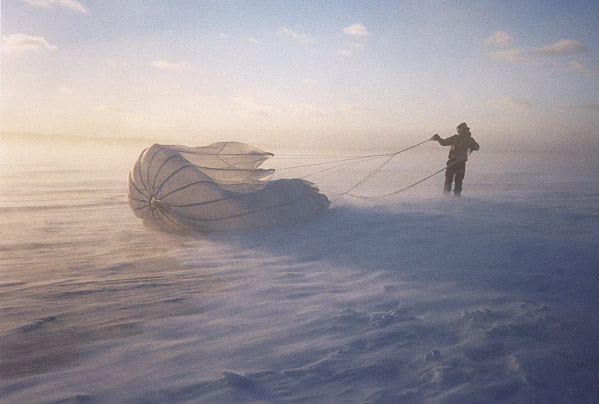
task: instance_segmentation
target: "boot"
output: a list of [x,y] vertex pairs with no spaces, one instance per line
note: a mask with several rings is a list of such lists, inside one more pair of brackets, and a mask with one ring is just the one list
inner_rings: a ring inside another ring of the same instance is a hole
[[443,192],[443,194],[447,196],[448,195],[451,193],[451,183],[445,182]]

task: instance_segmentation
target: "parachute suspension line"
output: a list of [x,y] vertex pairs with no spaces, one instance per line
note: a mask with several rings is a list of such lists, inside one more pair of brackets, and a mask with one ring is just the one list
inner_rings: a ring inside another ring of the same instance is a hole
[[384,161],[380,166],[371,172],[346,191],[336,195],[335,199],[331,202],[336,202],[340,198],[345,195],[349,194],[355,189],[362,184],[371,178],[376,174],[396,156],[399,154],[417,147],[433,139],[429,138],[419,143],[414,145],[390,154],[389,158]]
[[340,163],[359,160],[372,158],[387,157],[396,153],[384,153],[386,154],[370,155],[344,158],[342,159],[324,162],[316,163],[287,167],[282,168],[278,168],[277,171],[280,171],[292,169],[309,167],[316,166],[332,164]]
[[332,202],[335,202],[344,195],[348,194],[356,188],[371,178],[377,173],[397,155],[394,154],[387,159],[377,168],[364,177],[354,185],[346,191],[339,194],[338,194]]
[[370,159],[394,156],[419,146],[431,140],[430,138],[426,140],[414,145],[398,151],[394,152],[361,156],[344,158],[342,159],[324,162],[301,165],[281,168],[278,168],[277,171],[281,171],[285,170],[315,166],[331,164],[353,161],[366,159]]
[[452,163],[441,169],[429,175],[418,181],[400,189],[390,193],[371,197],[353,194],[349,192],[342,194],[341,196],[345,195],[356,198],[361,199],[377,199],[391,196],[396,195],[413,187],[423,182],[453,166],[465,160],[467,156],[471,154],[471,151],[468,152],[462,156]]
[[298,178],[305,179],[321,173],[326,173],[326,174],[313,178],[312,181],[316,181],[317,180],[333,174],[341,170],[366,162],[375,160],[381,158],[380,156],[373,156],[366,159],[359,159],[361,160],[354,159],[350,161],[345,161],[328,168],[322,169],[306,175]]

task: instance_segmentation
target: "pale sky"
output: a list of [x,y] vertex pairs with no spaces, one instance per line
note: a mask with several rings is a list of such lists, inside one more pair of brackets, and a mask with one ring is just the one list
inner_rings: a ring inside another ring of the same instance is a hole
[[457,125],[466,120],[479,143],[499,140],[517,143],[599,144],[599,1],[582,1],[217,1],[5,0],[1,2],[2,57],[1,62],[1,130],[7,132],[166,139],[195,146],[228,139],[260,144],[362,147],[368,144],[392,148],[437,134],[452,135]]

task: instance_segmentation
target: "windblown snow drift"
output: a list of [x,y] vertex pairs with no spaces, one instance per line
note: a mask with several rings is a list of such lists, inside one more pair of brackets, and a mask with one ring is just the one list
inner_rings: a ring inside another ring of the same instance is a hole
[[274,155],[245,144],[236,142],[221,142],[202,147],[170,146],[155,144],[141,152],[128,176],[128,201],[135,215],[143,220],[145,225],[163,230],[177,230],[188,228],[202,231],[244,229],[256,228],[306,219],[329,205],[327,197],[319,192],[315,185],[302,179],[283,179],[270,181],[274,170],[258,168],[262,163]]

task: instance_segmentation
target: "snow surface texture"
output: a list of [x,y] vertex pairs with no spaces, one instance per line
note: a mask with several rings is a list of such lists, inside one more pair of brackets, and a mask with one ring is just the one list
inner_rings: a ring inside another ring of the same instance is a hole
[[[479,168],[472,158],[462,199],[441,197],[442,178],[395,199],[365,203],[343,199],[312,221],[256,230],[200,234],[170,234],[146,229],[130,212],[122,179],[128,168],[52,170],[46,166],[23,166],[2,170],[0,257],[0,396],[3,403],[454,403],[591,403],[599,396],[599,281],[597,275],[599,227],[599,188],[596,179],[528,174],[495,177]],[[352,183],[345,178],[332,185],[347,189]],[[386,192],[375,180],[371,192]],[[385,179],[396,179],[399,173],[386,172]]]
[[313,184],[301,179],[284,179],[268,182],[274,171],[257,168],[272,155],[251,146],[236,142],[222,142],[203,147],[165,146],[155,144],[141,152],[128,178],[128,197],[130,205],[136,215],[144,220],[144,224],[155,228],[169,230],[192,229],[201,231],[257,228],[307,219],[329,206],[329,201]]

